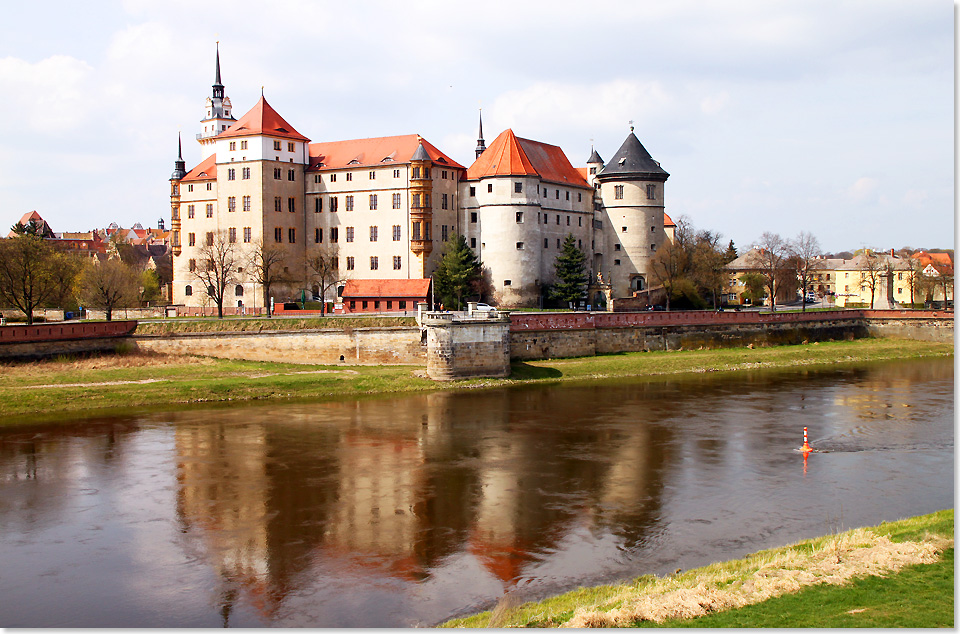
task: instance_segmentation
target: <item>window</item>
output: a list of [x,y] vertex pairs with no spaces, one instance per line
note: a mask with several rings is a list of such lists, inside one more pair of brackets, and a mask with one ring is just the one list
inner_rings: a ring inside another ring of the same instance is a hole
[[622,262],[618,259],[615,259],[614,261],[614,265],[619,266],[621,263]]
[[544,249],[548,249],[549,247],[549,240],[548,238],[544,238],[544,243],[543,245]]
[[279,212],[282,211],[282,198],[278,196],[276,197],[275,198],[275,211]]
[[274,238],[276,243],[281,243],[282,241],[282,229],[279,227],[275,227],[274,232]]
[[476,248],[476,238],[471,238],[470,241],[470,247],[474,249]]
[[370,171],[369,170],[368,175],[369,180],[375,180],[376,176],[376,172],[374,171]]
[[578,192],[578,202],[582,202],[582,192]]
[[487,192],[490,193],[492,193],[493,189],[493,184],[491,183],[489,183],[487,188]]
[[522,182],[515,182],[514,185],[515,189],[515,193],[522,193]]
[[191,204],[192,205],[188,205],[188,218],[192,219],[193,218],[195,217],[195,205]]
[[295,202],[297,200],[293,197],[289,197],[288,200],[288,211],[295,214],[296,208]]
[[346,227],[346,235],[345,233],[346,242],[350,243],[354,241],[354,227],[350,226],[352,227]]
[[322,228],[316,228],[315,231],[315,243],[321,243],[322,241]]
[[235,212],[236,210],[236,198],[235,196],[231,196],[229,197],[228,198],[228,212]]
[[277,140],[273,140],[273,149],[276,151],[280,151],[282,146],[281,145],[281,141]]
[[559,213],[557,216],[556,214],[556,224],[559,225],[561,224],[560,217]]
[[656,226],[651,226],[651,232],[655,232],[656,230]]
[[295,150],[295,143],[293,142],[288,142],[287,147],[288,152],[294,152]]
[[279,181],[282,177],[282,172],[281,168],[274,168],[274,179]]
[[441,238],[444,243],[448,240],[448,226],[446,225],[442,225],[441,228]]
[[188,192],[192,192],[193,190],[193,184],[188,184]]
[[194,272],[196,269],[196,259],[189,259],[188,264],[188,268],[190,272]]
[[420,194],[413,194],[412,197],[412,207],[417,208],[421,207],[420,206]]
[[503,285],[506,286],[511,286],[511,280],[504,280]]
[[476,196],[476,188],[475,186],[471,186],[469,189],[469,196],[473,197]]
[[478,216],[477,212],[471,212],[471,218],[470,222],[473,223],[477,223],[478,221]]
[[252,231],[251,227],[245,227],[243,230],[243,243],[250,243],[252,239]]
[[207,232],[205,238],[205,245],[208,246],[212,246],[214,242],[214,233],[212,232]]
[[378,226],[369,226],[369,238],[370,242],[378,242]]
[[621,244],[615,244],[614,246],[614,250],[617,251],[621,251]]
[[614,187],[615,195],[615,199],[619,200],[623,199],[624,190],[624,186],[622,185],[617,185]]
[[626,226],[622,226],[622,232],[625,233],[629,230],[628,229]]
[[400,241],[401,237],[401,225],[393,225],[392,230],[392,235],[393,241]]
[[213,216],[213,204],[206,204],[205,213],[207,218],[212,218]]
[[235,141],[231,141],[230,143],[229,141],[229,150],[232,151],[236,150],[236,143]]
[[322,181],[322,177],[320,174],[316,174],[314,177],[315,180],[313,181],[316,183],[321,183]]
[[566,225],[569,226],[570,226],[570,217],[568,214],[566,217]]
[[558,237],[556,240],[556,246],[559,250],[561,247],[561,241]]
[[446,193],[442,193],[441,196],[442,196],[441,203],[441,208],[445,210],[448,209],[448,194]]
[[392,196],[392,209],[401,209],[401,193],[394,193]]
[[442,174],[441,178],[443,179],[447,179],[447,172],[446,170],[442,170]]
[[243,296],[244,292],[243,286],[241,284],[237,284],[235,287],[235,296],[239,297]]
[[346,259],[346,269],[349,270],[354,270],[355,266],[355,260],[353,256],[348,256]]
[[247,212],[251,211],[252,203],[251,196],[243,196],[243,211]]
[[211,191],[212,189],[212,183],[208,182],[207,184],[206,182],[206,189],[207,191]]
[[369,194],[369,210],[377,210],[378,205],[378,201],[377,194]]
[[416,166],[412,168],[412,178],[415,179],[419,179],[420,177],[420,166]]
[[656,189],[655,185],[649,184],[646,187],[646,193],[647,199],[652,200],[656,200]]
[[295,181],[295,170],[290,168],[287,172],[287,180],[290,181]]
[[330,212],[337,212],[338,210],[338,197],[334,196],[330,198]]
[[516,222],[519,223],[523,223],[523,212],[516,212]]
[[237,242],[237,231],[235,227],[230,227],[228,230],[228,239],[229,243],[233,244]]
[[346,181],[352,181],[352,173],[348,172],[346,175]]
[[519,250],[523,250],[524,246],[524,243],[522,242],[517,242],[516,245],[516,249]]
[[421,240],[421,222],[412,222],[413,236],[413,240]]
[[294,228],[288,228],[288,242],[291,243],[296,243],[296,229]]
[[248,141],[246,140],[242,140],[241,143],[241,149],[243,150],[248,149]]
[[565,197],[566,201],[569,201],[570,199],[570,192],[568,191],[566,192],[565,193]]
[[190,232],[192,233],[188,233],[188,246],[195,246],[196,242],[196,238],[195,233]]
[[322,197],[318,196],[315,200],[315,213],[319,213],[322,212]]
[[650,246],[650,250],[652,251],[656,251],[656,244],[654,243],[653,242]]
[[332,182],[336,182],[337,178],[337,174],[331,174],[329,179],[331,183]]
[[579,218],[578,216],[578,226],[581,227],[582,227],[582,221],[583,219],[581,215]]
[[230,181],[234,181],[236,176],[236,171],[234,168],[230,168],[229,170],[228,168],[228,180]]
[[345,198],[345,205],[346,211],[353,211],[354,207],[354,195],[347,195]]
[[192,286],[188,285],[186,286],[185,287],[184,292],[186,296],[192,296],[193,293]]
[[331,268],[336,271],[339,270],[339,258],[335,256],[331,258]]
[[393,174],[394,178],[400,178],[400,171],[399,169],[395,169],[394,171],[393,169]]
[[376,256],[370,256],[370,270],[378,270],[378,257]]
[[251,178],[251,170],[249,167],[246,167],[242,168],[242,177],[245,181]]
[[597,168],[595,167],[590,167],[589,170],[589,172],[591,175],[596,174],[597,170]]
[[556,195],[555,197],[558,201],[560,197],[560,195],[559,197],[560,192],[559,188],[557,191],[556,189]]
[[396,270],[400,270],[402,266],[402,260],[401,256],[393,256],[393,269]]

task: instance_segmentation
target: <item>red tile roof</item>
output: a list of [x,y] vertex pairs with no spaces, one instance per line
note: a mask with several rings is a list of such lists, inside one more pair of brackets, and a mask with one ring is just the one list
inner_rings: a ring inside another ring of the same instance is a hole
[[467,180],[474,180],[494,176],[539,176],[543,181],[588,189],[592,189],[580,172],[571,165],[561,148],[551,145],[514,136],[512,129],[508,129],[499,135],[467,171]]
[[261,135],[305,141],[309,141],[309,139],[300,134],[288,123],[266,102],[262,95],[260,99],[254,107],[226,130],[219,134],[216,138],[239,137],[244,136]]
[[676,223],[664,212],[663,216],[664,226],[665,227],[676,226]]
[[349,280],[345,283],[342,298],[358,298],[362,297],[381,298],[425,298],[429,291],[430,279],[365,279],[361,280]]
[[188,172],[180,181],[199,180],[212,180],[217,178],[216,154],[212,154],[198,165]]
[[409,163],[420,142],[436,166],[446,166],[459,169],[466,169],[423,138],[415,134],[407,135],[316,143],[309,144],[310,163],[307,171],[347,168],[352,165],[358,167],[380,165]]
[[920,261],[923,266],[933,265],[938,272],[949,275],[953,273],[953,263],[949,253],[930,253],[921,251],[912,255],[911,257]]

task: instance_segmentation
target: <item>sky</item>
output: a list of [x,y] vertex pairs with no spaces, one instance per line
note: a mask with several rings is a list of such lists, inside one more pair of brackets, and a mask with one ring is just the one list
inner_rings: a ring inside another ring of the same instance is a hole
[[597,3],[539,0],[329,2],[318,0],[233,0],[227,3],[127,0],[82,3],[56,1],[4,3],[0,41],[0,228],[11,224],[36,209],[56,231],[85,231],[115,222],[122,226],[169,224],[169,182],[181,133],[188,170],[201,160],[196,137],[212,82],[218,40],[223,80],[238,119],[261,95],[295,128],[314,142],[419,133],[465,167],[473,163],[480,107],[487,144],[508,127],[519,136],[560,146],[574,166],[584,167],[593,145],[604,160],[613,156],[633,126],[640,141],[670,175],[665,188],[666,212],[675,219],[684,215],[695,227],[719,232],[743,251],[768,230],[789,239],[806,230],[817,237],[825,252],[871,248],[953,248],[955,240],[954,173],[954,3],[950,0],[614,0]]

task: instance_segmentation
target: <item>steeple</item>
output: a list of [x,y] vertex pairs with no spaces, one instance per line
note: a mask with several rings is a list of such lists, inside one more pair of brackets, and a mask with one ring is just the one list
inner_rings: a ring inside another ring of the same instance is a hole
[[179,181],[186,175],[185,162],[182,157],[182,141],[178,132],[178,157],[175,163],[175,167],[170,179]]
[[203,125],[201,133],[196,136],[202,147],[202,155],[204,160],[214,152],[213,138],[228,129],[236,120],[231,114],[232,106],[230,99],[226,96],[222,82],[219,55],[219,42],[217,42],[215,69],[215,79],[212,89],[212,96],[206,98],[204,118],[200,121]]
[[486,148],[485,143],[483,136],[482,129],[482,109],[481,107],[480,112],[478,143],[476,149],[476,158],[479,158]]
[[221,80],[221,75],[219,55],[219,42],[217,42],[216,58],[215,81],[212,87],[213,89],[213,98],[222,100],[224,96],[224,87]]

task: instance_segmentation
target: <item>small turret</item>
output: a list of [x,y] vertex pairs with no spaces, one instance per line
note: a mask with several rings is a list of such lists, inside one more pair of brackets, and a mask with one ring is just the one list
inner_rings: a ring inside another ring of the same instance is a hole
[[179,181],[186,175],[185,162],[182,157],[182,142],[178,133],[178,157],[175,163],[175,167],[170,179],[172,181]]
[[475,151],[476,153],[476,158],[479,158],[486,149],[482,131],[482,110],[481,108],[480,113],[479,130],[477,147]]

